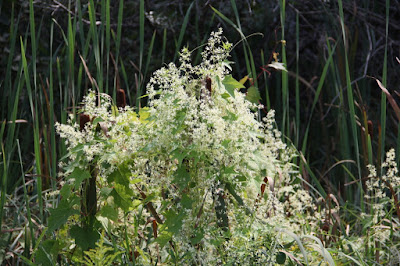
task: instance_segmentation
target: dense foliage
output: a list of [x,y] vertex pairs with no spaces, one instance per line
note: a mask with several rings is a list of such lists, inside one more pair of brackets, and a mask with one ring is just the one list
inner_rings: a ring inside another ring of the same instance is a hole
[[14,0],[0,2],[0,48],[4,55],[0,60],[0,156],[0,263],[10,265],[25,263],[30,265],[175,264],[289,264],[358,264],[394,264],[400,260],[399,221],[400,213],[398,164],[400,160],[399,108],[392,90],[398,85],[399,9],[394,1],[203,1],[128,1],[92,0],[86,1]]
[[[280,236],[286,231],[293,233],[316,232],[324,214],[317,209],[310,194],[299,185],[299,178],[295,166],[290,163],[296,151],[282,143],[280,132],[274,129],[274,111],[270,110],[263,122],[259,121],[258,110],[264,108],[248,101],[246,95],[238,90],[244,86],[229,75],[230,64],[228,60],[231,44],[222,40],[222,30],[212,34],[202,55],[204,59],[200,65],[192,66],[190,60],[191,54],[186,47],[180,55],[180,65],[171,64],[155,72],[147,87],[150,107],[141,109],[138,116],[130,106],[117,109],[108,95],[91,92],[85,97],[79,123],[72,116],[67,125],[57,125],[59,132],[66,141],[69,153],[59,207],[51,212],[49,223],[50,231],[63,225],[73,239],[66,247],[75,242],[79,248],[73,254],[73,260],[89,247],[93,248],[100,232],[104,230],[126,253],[126,249],[134,249],[136,263],[147,263],[164,262],[206,265],[224,263],[272,263],[278,258],[285,261],[285,254],[278,251],[285,245],[295,245],[289,236]],[[94,206],[91,197],[98,200]],[[80,210],[82,218],[76,217]],[[125,262],[134,258],[123,258]],[[93,183],[98,189],[91,189]]]

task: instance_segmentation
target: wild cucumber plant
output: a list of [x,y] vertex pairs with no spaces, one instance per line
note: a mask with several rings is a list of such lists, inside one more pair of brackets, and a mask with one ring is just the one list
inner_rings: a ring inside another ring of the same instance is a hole
[[[252,102],[252,97],[238,90],[245,87],[229,74],[230,69],[229,54],[233,46],[224,40],[220,29],[212,34],[202,54],[203,60],[198,66],[191,65],[191,52],[185,47],[180,54],[180,65],[171,64],[155,72],[147,87],[148,107],[141,108],[138,113],[130,106],[117,107],[108,95],[90,91],[84,100],[79,120],[71,116],[67,124],[57,124],[58,133],[64,139],[69,151],[62,175],[64,179],[60,192],[61,200],[57,208],[51,211],[49,222],[49,232],[61,228],[60,234],[69,234],[71,241],[64,244],[64,253],[70,253],[69,245],[76,246],[74,250],[87,250],[94,247],[101,231],[105,231],[108,239],[125,254],[119,257],[122,262],[133,261],[146,264],[151,262],[216,264],[225,263],[285,263],[286,255],[279,249],[291,247],[293,251],[300,249],[290,237],[277,232],[276,227],[300,234],[306,233],[311,227],[318,231],[320,221],[324,220],[308,191],[302,189],[296,167],[290,163],[296,154],[294,150],[281,141],[281,133],[274,128],[274,111],[270,110],[264,119],[259,119],[258,110],[264,107]],[[77,262],[82,252],[73,252]]]

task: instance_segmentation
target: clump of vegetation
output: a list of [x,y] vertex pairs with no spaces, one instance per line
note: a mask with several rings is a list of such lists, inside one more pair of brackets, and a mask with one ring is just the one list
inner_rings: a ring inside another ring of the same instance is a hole
[[[249,97],[238,90],[244,86],[229,75],[230,65],[228,59],[232,45],[222,39],[222,29],[212,34],[202,55],[203,62],[193,67],[190,61],[191,54],[187,48],[183,49],[180,56],[180,65],[171,64],[155,72],[147,87],[148,107],[140,109],[139,116],[130,106],[116,107],[108,95],[91,92],[84,99],[79,122],[73,116],[66,125],[57,125],[60,135],[65,139],[69,153],[63,176],[65,177],[58,208],[53,210],[49,219],[50,231],[62,227],[62,235],[77,245],[73,258],[81,256],[79,251],[93,247],[102,230],[107,232],[106,237],[121,247],[126,256],[120,262],[135,261],[139,263],[181,263],[212,264],[240,262],[245,263],[259,263],[284,262],[286,255],[279,251],[286,245],[295,247],[295,240],[283,232],[297,234],[307,232],[318,232],[319,222],[325,219],[324,213],[318,209],[309,193],[301,187],[297,169],[291,162],[296,154],[295,150],[282,142],[280,132],[274,128],[274,111],[270,110],[261,122],[257,110],[264,107],[251,102]],[[308,261],[303,247],[304,257],[297,260]],[[327,261],[333,259],[325,252]],[[117,98],[117,106],[124,102]],[[62,250],[67,253],[68,244]]]
[[[400,112],[390,88],[395,88],[399,60],[394,53],[399,45],[397,16],[399,9],[388,1],[312,1],[308,3],[292,1],[208,1],[205,6],[199,1],[118,1],[100,0],[78,1],[16,0],[0,3],[0,48],[5,54],[0,61],[1,120],[0,127],[0,264],[52,265],[107,264],[212,264],[331,264],[395,264],[399,259],[399,184],[398,169],[400,145],[398,130]],[[161,65],[166,66],[152,74]]]

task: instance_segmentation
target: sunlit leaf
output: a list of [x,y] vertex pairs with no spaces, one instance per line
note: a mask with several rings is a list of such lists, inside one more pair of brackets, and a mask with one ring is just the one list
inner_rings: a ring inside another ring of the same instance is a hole
[[261,98],[259,90],[255,86],[251,86],[248,90],[247,92],[246,99],[251,102],[256,104],[260,102],[258,101],[262,99]]
[[286,71],[287,73],[287,70],[284,64],[280,62],[275,61],[272,63],[268,64],[268,67],[271,67],[277,70]]
[[226,91],[233,97],[235,97],[234,94],[234,90],[236,89],[245,88],[245,86],[238,81],[231,76],[233,75],[227,75],[222,81],[222,83],[225,87]]

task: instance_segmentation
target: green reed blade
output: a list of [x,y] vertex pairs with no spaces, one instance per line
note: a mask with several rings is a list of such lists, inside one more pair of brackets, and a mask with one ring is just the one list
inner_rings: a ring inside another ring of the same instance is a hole
[[173,61],[175,62],[178,55],[181,49],[181,46],[185,32],[186,32],[186,28],[189,20],[191,10],[195,2],[194,0],[189,7],[185,15],[183,23],[181,29],[176,46],[175,53]]
[[[380,116],[382,135],[380,156],[381,157],[377,159],[380,160],[379,166],[383,163],[385,154],[385,149],[386,127],[386,121],[387,117],[386,112],[387,112],[386,107],[386,95],[383,91],[381,94],[381,118]],[[387,87],[387,59],[388,37],[389,16],[390,0],[386,0],[386,17],[385,38],[385,43],[384,60],[383,64],[382,83],[384,87]],[[380,169],[377,169],[379,174],[381,175],[383,174],[381,166]]]
[[[332,58],[334,53],[335,52],[337,43],[336,43],[332,49],[328,49],[329,56],[328,57],[327,61],[326,61],[320,77],[319,81],[314,98],[310,111],[310,116],[308,120],[302,145],[302,152],[305,153],[306,151],[307,144],[308,140],[308,135],[312,119],[312,115],[319,98],[320,94],[326,78],[327,72],[329,67],[332,62]],[[328,48],[330,47],[328,37],[327,40]]]
[[[266,104],[267,110],[270,110],[271,108],[269,93],[268,84],[267,74],[264,70],[263,72],[263,76],[265,87],[264,86],[266,100]],[[265,59],[264,52],[265,51],[261,50],[261,62],[264,67],[265,65]]]
[[[348,104],[350,111],[350,122],[353,138],[353,144],[355,149],[354,153],[356,157],[358,176],[359,181],[360,179],[360,185],[362,189],[361,179],[362,173],[360,163],[358,135],[355,110],[355,105],[353,95],[353,91],[351,83],[350,71],[346,47],[346,35],[344,22],[343,5],[342,0],[338,0],[339,6],[339,13],[343,39],[344,49],[345,62],[346,78],[347,96],[348,100]],[[360,199],[361,208],[364,212],[364,201]],[[360,193],[360,198],[363,199],[364,192],[361,188]]]
[[147,73],[151,58],[154,44],[156,33],[156,31],[154,31],[150,44],[148,51],[147,59],[146,61],[145,70],[143,76],[146,77]]
[[[109,87],[109,77],[110,69],[109,71],[110,63],[110,36],[111,28],[110,23],[111,25],[110,19],[111,21],[110,14],[110,0],[107,0],[106,2],[106,6],[105,10],[106,14],[106,21],[105,36],[106,50],[105,54],[106,58],[106,93],[110,94]],[[115,91],[115,88],[112,90]]]
[[[2,153],[1,151],[3,166],[3,172],[1,180],[0,197],[0,229],[1,231],[3,221],[4,209],[5,202],[7,190],[7,177],[8,179],[7,172],[7,164],[6,155],[3,143],[1,141],[1,145]],[[1,131],[1,135],[3,135],[6,123],[2,123]]]
[[72,99],[74,99],[74,103],[76,101],[79,96],[75,94],[74,70],[75,40],[75,36],[72,24],[71,16],[72,15],[68,14],[68,35],[67,39],[68,53],[68,74],[70,89],[70,91],[72,95]]
[[163,33],[163,39],[161,57],[161,63],[164,64],[165,60],[166,49],[167,37],[167,30],[168,29],[164,28]]
[[103,78],[101,61],[100,54],[99,40],[98,35],[96,22],[95,11],[95,6],[93,0],[89,0],[89,7],[88,5],[89,12],[90,26],[90,30],[92,37],[93,51],[95,59],[96,71],[96,79],[100,92],[103,92]]
[[300,100],[299,79],[299,49],[300,45],[299,30],[299,13],[296,13],[296,75],[295,84],[295,88],[296,108],[295,106],[296,112],[295,118],[296,124],[296,129],[295,144],[297,148],[299,147],[300,129]]
[[119,58],[120,45],[122,28],[123,11],[124,1],[122,0],[120,0],[119,3],[118,17],[117,28],[116,45],[116,55],[115,59],[117,64],[118,64]]
[[41,160],[40,156],[39,131],[38,116],[37,107],[34,105],[30,80],[25,52],[24,45],[21,36],[20,40],[21,44],[21,51],[22,63],[24,71],[25,81],[28,92],[28,96],[31,110],[32,118],[34,122],[33,136],[34,140],[34,151],[36,163],[36,168],[38,176],[37,179],[37,191],[39,206],[40,217],[43,221],[43,210],[42,189],[41,166],[40,164]]
[[50,138],[51,156],[51,166],[52,188],[55,189],[56,187],[54,180],[56,180],[57,174],[57,160],[56,145],[55,130],[54,107],[55,101],[54,103],[54,98],[53,75],[53,48],[54,26],[53,21],[50,26],[50,45],[49,43],[50,48],[49,65],[49,89],[50,105],[51,109],[49,115]]
[[23,167],[22,157],[21,152],[19,139],[17,139],[17,145],[19,158],[20,162],[21,172],[21,178],[23,186],[24,199],[25,201],[27,214],[27,218],[31,235],[32,243],[33,247],[35,244],[35,239],[34,235],[33,224],[31,216],[31,212],[30,207],[28,193],[26,187],[25,177],[25,173]]

